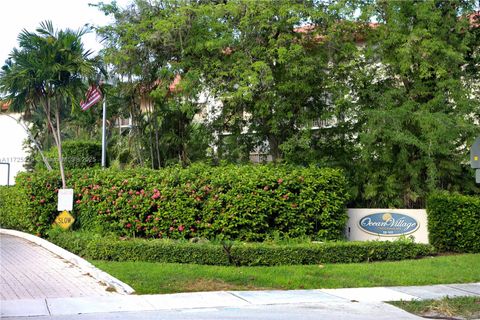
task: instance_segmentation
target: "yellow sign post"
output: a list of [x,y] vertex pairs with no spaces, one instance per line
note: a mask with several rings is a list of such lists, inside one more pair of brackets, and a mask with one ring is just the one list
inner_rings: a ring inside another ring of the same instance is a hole
[[69,229],[74,222],[75,220],[73,216],[67,211],[65,210],[58,215],[55,220],[55,224],[59,226],[63,229],[65,230]]

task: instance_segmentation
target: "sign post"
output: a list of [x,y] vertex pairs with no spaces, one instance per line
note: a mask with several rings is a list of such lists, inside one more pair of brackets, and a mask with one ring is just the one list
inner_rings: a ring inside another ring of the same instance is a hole
[[73,216],[68,212],[73,210],[73,203],[74,189],[60,189],[58,192],[58,197],[57,210],[62,212],[57,216],[55,220],[55,224],[59,226],[65,230],[71,227],[75,220]]
[[71,214],[68,211],[64,211],[58,215],[55,220],[55,224],[61,227],[61,228],[65,230],[69,229],[72,224],[73,224],[75,220]]

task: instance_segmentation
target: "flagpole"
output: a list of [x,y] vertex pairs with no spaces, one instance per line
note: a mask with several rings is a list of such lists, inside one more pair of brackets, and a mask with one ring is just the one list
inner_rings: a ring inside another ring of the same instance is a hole
[[106,93],[103,98],[103,111],[102,130],[102,153],[101,164],[102,168],[106,168],[106,122]]

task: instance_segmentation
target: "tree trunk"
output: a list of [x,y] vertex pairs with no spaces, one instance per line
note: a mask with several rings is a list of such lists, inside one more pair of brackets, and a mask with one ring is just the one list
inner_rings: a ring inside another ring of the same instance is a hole
[[63,189],[66,189],[66,182],[63,163],[62,150],[62,144],[60,130],[60,107],[57,105],[55,112],[56,123],[57,135],[57,141],[58,159],[62,182]]
[[268,138],[269,146],[270,150],[270,154],[272,157],[272,161],[275,163],[281,160],[281,151],[279,147],[279,143],[277,138],[273,135],[269,135]]
[[52,122],[51,118],[50,109],[50,102],[48,98],[46,100],[45,110],[47,118],[47,122],[52,132],[52,135],[57,146],[58,153],[59,155],[59,160],[58,158],[60,170],[62,182],[62,188],[65,189],[66,187],[66,182],[63,167],[63,163],[61,147],[61,142],[59,124],[60,124],[59,113],[59,109],[57,106],[55,114],[57,126],[56,130],[55,127]]
[[155,110],[153,110],[154,106],[152,104],[152,113],[154,122],[155,142],[155,148],[157,156],[158,166],[158,168],[161,168],[161,158],[160,154],[159,137],[159,128],[157,114]]

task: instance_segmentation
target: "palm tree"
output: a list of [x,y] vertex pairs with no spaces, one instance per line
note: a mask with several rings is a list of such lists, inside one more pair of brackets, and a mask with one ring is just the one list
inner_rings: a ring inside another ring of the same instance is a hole
[[0,72],[0,92],[6,93],[6,98],[12,102],[11,107],[13,111],[29,113],[39,113],[41,109],[45,115],[47,126],[53,137],[58,150],[58,159],[63,188],[67,188],[65,178],[62,154],[61,123],[60,114],[62,109],[69,105],[76,105],[84,85],[83,80],[88,77],[92,77],[95,73],[94,62],[88,58],[91,52],[84,49],[80,38],[87,32],[86,28],[75,31],[69,29],[56,31],[50,21],[44,21],[34,33],[24,30],[18,35],[19,49],[15,48],[11,52],[8,60]]

